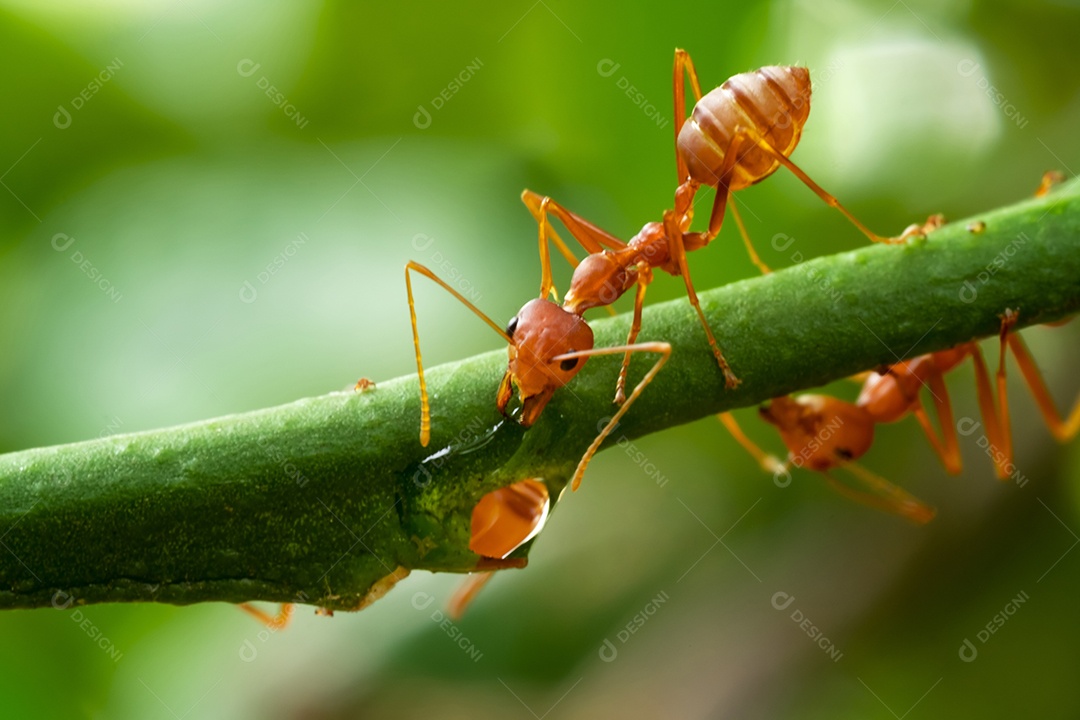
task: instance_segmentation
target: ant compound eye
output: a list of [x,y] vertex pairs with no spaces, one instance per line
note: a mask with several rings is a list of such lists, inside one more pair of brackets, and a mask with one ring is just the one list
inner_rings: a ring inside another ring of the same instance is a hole
[[518,325],[519,318],[515,315],[509,322],[506,328],[506,334],[512,338]]
[[561,370],[565,371],[569,371],[575,368],[578,364],[579,358],[569,358],[561,361],[560,366]]

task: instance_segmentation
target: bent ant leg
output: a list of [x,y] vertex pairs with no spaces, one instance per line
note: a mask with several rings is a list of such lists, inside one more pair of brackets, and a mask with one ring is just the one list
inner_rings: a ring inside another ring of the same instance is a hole
[[467,608],[493,576],[494,572],[489,572],[472,573],[465,579],[454,593],[447,605],[447,613],[450,618],[456,621],[462,618]]
[[601,444],[619,423],[621,419],[644,389],[648,385],[670,357],[671,345],[666,342],[646,342],[628,346],[624,345],[570,352],[556,356],[550,361],[555,362],[576,358],[631,352],[644,352],[657,353],[661,355],[653,366],[638,383],[625,402],[603,428],[586,451],[578,464],[571,481],[572,490],[577,491],[586,468]]
[[783,165],[816,194],[828,205],[838,210],[865,235],[873,242],[889,244],[898,244],[904,242],[914,235],[922,235],[920,229],[910,229],[897,238],[887,237],[878,235],[870,230],[849,211],[832,195],[826,191],[814,181],[800,168],[784,154],[774,148],[769,142],[753,129],[741,128],[736,138],[740,133]]
[[685,102],[685,89],[684,84],[685,78],[689,78],[696,105],[702,98],[702,94],[697,74],[691,58],[688,52],[680,48],[676,48],[675,52],[673,80],[675,152],[677,165],[677,183],[682,184],[688,180],[689,173],[686,164],[679,151],[678,138],[682,128],[687,118]]
[[761,260],[754,247],[736,205],[733,193],[728,199],[733,218],[739,231],[749,256],[752,262],[759,270],[763,274],[769,274],[773,271]]
[[[681,130],[687,119],[684,80],[689,77],[695,104],[703,98],[697,74],[689,53],[677,47],[675,55],[673,86],[674,90],[674,117],[675,151],[677,166],[677,180],[680,185],[676,192],[676,211],[683,215],[692,213],[693,200],[699,186],[690,180],[687,165],[679,149],[678,140]],[[760,259],[754,248],[740,216],[728,191],[730,176],[738,160],[738,146],[741,140],[736,133],[725,154],[725,161],[718,176],[721,180],[717,187],[717,196],[714,201],[709,224],[709,231],[701,236],[702,244],[706,244],[718,234],[722,223],[725,205],[730,199],[737,226],[752,261],[764,275],[772,272]]]
[[995,464],[995,474],[1000,479],[1007,479],[1010,473],[1008,469],[1012,463],[1011,435],[1007,396],[1004,392],[1004,360],[1006,349],[1005,337],[1002,335],[999,359],[998,378],[998,397],[995,402],[993,389],[983,354],[977,344],[972,344],[971,354],[975,370],[977,398],[980,410],[986,429],[986,437],[991,447],[999,450],[991,456]]
[[[652,279],[651,267],[643,266],[638,272],[637,286],[632,324],[626,342],[627,346],[634,346],[641,327],[643,303],[646,291]],[[621,406],[625,401],[625,388],[631,357],[632,350],[628,350],[625,354],[617,381],[616,392],[613,403]]]
[[828,472],[822,473],[835,491],[859,503],[901,516],[918,524],[926,524],[937,514],[935,509],[916,498],[908,492],[854,462],[840,466],[849,472],[865,489],[852,487],[838,480]]
[[589,254],[601,252],[606,247],[616,250],[625,248],[626,244],[618,238],[564,207],[549,197],[540,195],[527,189],[522,192],[521,198],[539,225],[539,245],[542,269],[541,289],[540,297],[544,298],[550,294],[554,300],[558,301],[552,278],[549,247],[549,242],[553,242],[572,268],[576,268],[579,261],[548,221],[548,213],[558,218],[570,233]]
[[[1019,334],[1011,332],[1011,328],[1018,320],[1018,312],[1007,310],[1002,323],[1002,340],[1012,352],[1027,386],[1037,405],[1044,420],[1055,439],[1060,442],[1068,441],[1080,432],[1080,396],[1076,401],[1066,416],[1059,413],[1046,385],[1042,374],[1035,363],[1026,344]],[[1007,401],[1002,389],[1004,385],[1004,360],[1000,369],[999,392],[1004,414],[1007,408]]]
[[500,326],[457,291],[422,264],[412,261],[408,261],[405,268],[405,276],[411,322],[421,398],[421,410],[420,441],[422,446],[426,447],[430,440],[430,408],[425,377],[422,363],[413,293],[411,281],[410,270],[424,275],[446,290],[492,328],[509,344],[513,344],[513,340]]
[[738,386],[740,382],[731,369],[723,355],[700,305],[699,300],[690,277],[683,240],[683,234],[673,211],[666,211],[664,217],[665,232],[668,236],[672,259],[676,261],[679,271],[683,278],[691,304],[694,308],[705,331],[709,345],[725,378],[725,384],[728,389],[732,389]]
[[243,603],[236,606],[241,610],[252,616],[261,622],[268,628],[272,630],[279,630],[287,626],[292,616],[294,609],[294,605],[290,603],[281,603],[277,616],[271,615],[249,603]]
[[757,462],[764,471],[771,473],[775,476],[788,474],[788,462],[782,462],[774,455],[763,450],[746,435],[730,412],[724,412],[717,415],[717,419],[721,422],[732,436]]
[[941,436],[939,437],[920,398],[916,403],[912,411],[933,449],[948,472],[955,475],[962,471],[962,460],[959,449],[951,403],[947,387],[940,373],[934,373],[927,378],[927,386],[933,400],[940,428]]

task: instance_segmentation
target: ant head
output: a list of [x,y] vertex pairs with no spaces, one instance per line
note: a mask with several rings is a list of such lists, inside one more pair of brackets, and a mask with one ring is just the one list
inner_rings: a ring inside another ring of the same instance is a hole
[[873,441],[874,421],[863,408],[840,399],[821,395],[803,395],[796,398],[788,396],[777,398],[759,411],[763,419],[777,427],[795,465],[822,472],[859,458],[869,449]]
[[500,411],[504,411],[510,396],[508,381],[517,387],[522,403],[521,425],[528,428],[539,415],[555,391],[573,378],[585,363],[586,357],[555,359],[565,354],[593,349],[593,333],[583,318],[546,299],[538,298],[528,302],[508,324],[507,333],[512,341],[509,347],[509,364],[503,384],[507,391],[501,391],[498,399]]

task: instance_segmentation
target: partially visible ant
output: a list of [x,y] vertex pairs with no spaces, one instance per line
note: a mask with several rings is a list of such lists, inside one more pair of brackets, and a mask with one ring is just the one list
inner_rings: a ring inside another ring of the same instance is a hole
[[[734,203],[733,193],[763,180],[783,165],[829,205],[839,210],[873,242],[900,243],[920,234],[919,226],[909,226],[899,238],[887,238],[873,233],[789,159],[798,142],[809,113],[810,84],[809,71],[804,67],[772,66],[734,76],[704,96],[688,52],[675,49],[674,96],[677,181],[674,210],[664,211],[662,222],[651,222],[626,243],[549,198],[525,189],[521,198],[538,222],[542,273],[542,296],[557,299],[551,277],[549,243],[553,244],[575,269],[562,308],[578,316],[593,307],[610,305],[636,284],[634,318],[626,343],[634,343],[639,332],[644,295],[655,268],[683,277],[689,299],[696,312],[729,389],[740,383],[724,357],[701,307],[689,273],[686,254],[706,246],[718,235],[728,205],[752,260],[763,273],[771,272],[755,251]],[[703,184],[717,189],[707,232],[690,232],[694,198]],[[579,262],[549,223],[548,214],[555,216],[590,255]],[[630,355],[625,355],[616,388],[615,403],[623,403]],[[685,117],[685,80],[688,76],[696,104],[689,119]]]
[[279,608],[278,615],[271,615],[249,603],[241,603],[237,607],[263,623],[268,628],[275,631],[285,628],[289,623],[294,611],[294,605],[291,603],[282,603]]
[[1044,173],[1039,186],[1034,193],[1034,197],[1039,198],[1048,195],[1055,186],[1063,182],[1066,178],[1065,174],[1058,170],[1052,170]]
[[579,462],[571,481],[572,489],[577,490],[587,465],[603,441],[618,424],[622,417],[671,355],[671,345],[665,342],[650,342],[595,348],[592,330],[583,318],[546,299],[551,287],[542,283],[540,297],[527,302],[504,330],[456,290],[423,265],[409,260],[405,274],[421,398],[420,443],[426,447],[430,440],[430,407],[420,348],[410,271],[426,276],[452,295],[490,326],[508,343],[509,362],[496,394],[496,406],[503,415],[516,387],[521,405],[519,424],[527,429],[536,421],[556,390],[567,384],[581,369],[590,356],[647,352],[661,355],[653,366],[638,383],[626,401],[601,430]]
[[[526,479],[488,493],[475,506],[472,512],[469,548],[484,560],[502,560],[538,533],[547,519],[549,508],[549,496],[546,486],[537,479]],[[482,571],[473,574],[463,582],[449,602],[448,613],[454,619],[460,618],[467,607],[491,578],[492,571]]]
[[[758,409],[762,418],[777,427],[789,452],[786,463],[761,450],[745,435],[729,412],[717,417],[766,471],[785,476],[792,464],[822,473],[834,488],[856,500],[924,524],[934,516],[934,510],[896,486],[853,463],[872,446],[875,425],[897,421],[913,414],[948,473],[960,474],[962,463],[950,398],[943,377],[969,356],[974,364],[978,403],[997,478],[1006,480],[1014,471],[1009,409],[1006,382],[1006,349],[1011,350],[1023,377],[1055,439],[1065,443],[1080,431],[1080,398],[1065,418],[1058,412],[1041,375],[1020,335],[1012,331],[1020,314],[1007,308],[1001,318],[999,364],[996,376],[997,399],[981,349],[975,341],[962,344],[950,349],[920,356],[869,374],[855,404],[824,395],[783,396]],[[838,468],[848,469],[865,488],[861,491],[838,482],[828,471]],[[929,389],[941,431],[936,433],[920,395],[924,386]]]

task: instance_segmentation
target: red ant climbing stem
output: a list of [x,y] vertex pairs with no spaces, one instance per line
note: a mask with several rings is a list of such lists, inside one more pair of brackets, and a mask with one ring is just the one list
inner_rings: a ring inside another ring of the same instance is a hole
[[520,424],[527,428],[534,423],[556,390],[567,384],[580,370],[590,356],[639,352],[659,353],[660,357],[637,385],[626,402],[604,426],[580,460],[572,479],[572,487],[576,490],[587,465],[603,441],[618,424],[627,409],[654,377],[670,356],[671,348],[667,342],[651,342],[594,348],[592,331],[581,316],[570,312],[546,299],[551,288],[542,284],[540,297],[527,302],[504,330],[452,287],[423,265],[410,260],[406,266],[406,283],[421,397],[420,442],[425,447],[430,439],[430,408],[420,349],[410,271],[417,272],[431,279],[461,302],[499,334],[508,344],[509,363],[496,395],[496,407],[504,414],[516,387],[521,403]]
[[[675,49],[674,92],[677,181],[674,210],[664,211],[662,222],[649,222],[627,243],[572,212],[551,199],[525,189],[522,199],[539,224],[543,298],[552,291],[549,242],[576,268],[562,307],[577,316],[589,308],[608,305],[636,284],[634,318],[626,343],[634,343],[640,329],[642,304],[654,268],[683,277],[689,297],[729,389],[740,383],[723,356],[702,309],[689,274],[686,254],[705,246],[718,235],[729,204],[750,257],[762,272],[770,272],[754,250],[731,194],[765,179],[783,165],[829,205],[838,209],[873,242],[897,243],[921,233],[918,226],[909,227],[899,238],[887,238],[873,233],[789,159],[798,142],[809,113],[810,81],[806,67],[772,66],[734,76],[703,97],[691,58],[685,50]],[[703,184],[717,189],[707,232],[690,232],[694,198]],[[548,222],[548,214],[557,218],[590,255],[580,263]],[[625,355],[616,388],[615,403],[622,403],[630,354]],[[685,117],[685,81],[688,76],[696,104],[689,119]]]

